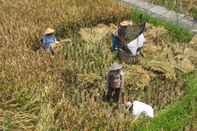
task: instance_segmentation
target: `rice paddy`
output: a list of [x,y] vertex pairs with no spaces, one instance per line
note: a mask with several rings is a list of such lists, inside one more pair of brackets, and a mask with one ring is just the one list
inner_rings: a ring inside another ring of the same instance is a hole
[[[133,10],[113,0],[107,0],[103,1],[99,0],[85,0],[87,1],[75,0],[71,1],[65,0],[22,0],[18,1],[12,0],[8,1],[0,0],[0,91],[0,129],[7,131],[35,130],[40,131],[87,130],[119,130],[132,129],[133,118],[124,108],[113,103],[105,102],[103,97],[106,93],[105,80],[105,76],[111,64],[115,61],[119,61],[115,55],[111,51],[111,32],[117,24],[119,22],[124,19],[128,19]],[[140,58],[138,63],[134,65],[129,65],[123,62],[124,70],[126,76],[125,87],[125,100],[140,100],[152,105],[157,113],[168,105],[173,103],[185,95],[185,89],[184,82],[180,75],[190,72],[196,69],[195,56],[186,51],[187,49],[196,51],[195,44],[195,40],[189,43],[172,43],[166,30],[158,28],[148,24],[145,36],[147,40],[144,50],[145,58]],[[58,40],[66,38],[71,40],[71,42],[64,42],[63,48],[59,49],[54,56],[39,48],[39,44],[40,38],[47,27],[56,28]],[[179,60],[185,52],[190,63],[188,64],[194,68],[183,69]],[[94,32],[107,35],[96,37],[100,39],[94,39]],[[157,57],[153,57],[155,52],[164,53]],[[89,38],[83,38],[83,33],[88,33],[84,35]],[[171,57],[168,54],[172,53]]]

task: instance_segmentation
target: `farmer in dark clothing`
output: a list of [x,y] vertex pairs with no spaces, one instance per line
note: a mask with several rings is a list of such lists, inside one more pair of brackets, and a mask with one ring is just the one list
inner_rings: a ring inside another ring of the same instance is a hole
[[122,69],[122,65],[120,65],[116,63],[115,63],[111,66],[110,70],[107,75],[107,87],[108,91],[107,94],[107,98],[109,101],[112,97],[113,101],[118,102],[119,102],[119,100],[121,93],[123,89],[124,81],[123,73],[121,69]]
[[114,51],[118,49],[118,48],[122,48],[125,46],[123,46],[126,42],[125,37],[126,33],[126,29],[128,26],[132,26],[132,22],[130,21],[124,21],[120,23],[117,30],[116,31],[112,33],[112,51]]

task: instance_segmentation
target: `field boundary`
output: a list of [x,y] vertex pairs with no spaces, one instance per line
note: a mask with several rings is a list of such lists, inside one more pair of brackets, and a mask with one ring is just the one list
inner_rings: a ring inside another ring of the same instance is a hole
[[131,16],[130,16],[132,20],[137,22],[141,21],[145,21],[154,25],[155,26],[162,26],[164,27],[169,31],[170,35],[171,37],[172,35],[172,40],[175,40],[179,42],[187,42],[191,41],[191,40],[193,36],[193,34],[188,29],[184,28],[179,25],[172,23],[173,22],[164,21],[160,19],[154,17],[136,8],[132,8],[132,12]]
[[193,119],[193,115],[195,115],[197,108],[197,103],[195,100],[197,97],[196,90],[197,92],[197,72],[193,72],[193,73],[185,75],[184,78],[184,79],[186,82],[187,93],[183,98],[168,106],[163,110],[161,110],[157,116],[154,119],[150,120],[144,119],[146,120],[139,121],[135,123],[134,124],[132,128],[133,130],[148,131],[158,131],[162,130],[167,131],[178,130],[182,130],[187,126],[188,126],[189,124],[190,128],[195,128],[197,127],[193,127],[192,123]]
[[157,5],[152,4],[144,1],[145,0],[122,0],[122,1],[131,5],[142,11],[147,13],[147,14],[159,19],[174,23],[175,24],[177,24],[185,28],[189,29],[192,33],[196,34],[197,32],[197,22],[194,21],[192,17],[185,16],[184,14],[176,13],[175,11],[169,10],[167,8]]

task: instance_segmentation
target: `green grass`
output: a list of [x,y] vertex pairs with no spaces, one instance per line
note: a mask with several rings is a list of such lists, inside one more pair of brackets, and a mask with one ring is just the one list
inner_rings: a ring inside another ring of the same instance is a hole
[[186,82],[187,94],[181,99],[172,105],[170,105],[160,112],[158,114],[153,120],[145,120],[135,123],[134,127],[134,130],[145,131],[159,131],[163,129],[165,131],[176,131],[181,130],[187,125],[191,123],[192,117],[193,114],[196,113],[197,108],[197,102],[195,101],[197,98],[197,72],[193,72],[193,73],[185,75],[184,78],[184,79]]
[[150,1],[154,4],[161,5],[161,6],[165,6],[167,8],[171,10],[174,10],[178,12],[188,14],[195,18],[197,18],[197,11],[195,10],[196,8],[196,3],[194,1],[194,0],[193,1],[194,3],[193,4],[189,4],[191,3],[189,2],[193,0],[186,0],[188,1],[184,0],[147,0]]
[[145,21],[152,24],[156,26],[164,26],[169,32],[172,39],[172,40],[180,42],[189,42],[192,38],[193,35],[192,34],[189,30],[177,25],[177,24],[170,22],[164,21],[151,16],[137,9],[133,9],[131,17],[132,20],[137,22],[141,21]]
[[191,12],[192,16],[196,19],[197,19],[197,7],[193,8],[192,7]]

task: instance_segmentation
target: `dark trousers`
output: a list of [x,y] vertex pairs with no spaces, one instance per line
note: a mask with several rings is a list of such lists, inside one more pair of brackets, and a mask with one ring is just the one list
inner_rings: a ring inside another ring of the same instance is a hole
[[114,51],[118,49],[119,40],[117,36],[113,35],[112,36],[112,51]]
[[113,88],[109,87],[108,89],[107,96],[107,100],[110,101],[111,99],[115,102],[119,102],[119,100],[121,93],[121,88]]

